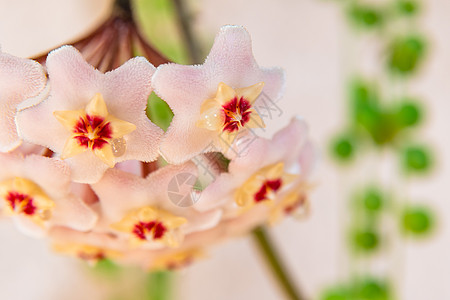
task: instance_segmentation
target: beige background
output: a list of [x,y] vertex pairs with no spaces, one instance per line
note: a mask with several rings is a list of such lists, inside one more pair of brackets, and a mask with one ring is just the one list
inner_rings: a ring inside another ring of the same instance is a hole
[[[199,26],[205,35],[213,36],[222,24],[240,24],[245,26],[252,35],[255,56],[262,66],[282,66],[287,71],[287,86],[286,95],[280,104],[284,111],[283,116],[268,122],[272,131],[286,125],[291,115],[300,114],[309,122],[313,138],[322,149],[326,149],[327,141],[344,122],[345,110],[343,97],[345,78],[352,66],[360,65],[368,72],[372,72],[378,63],[372,59],[378,51],[370,37],[360,44],[352,43],[335,1],[305,0],[248,0],[243,3],[237,0],[223,1],[212,0],[199,3]],[[430,57],[423,71],[409,88],[426,100],[428,113],[426,123],[421,133],[424,140],[434,145],[439,162],[432,177],[410,182],[404,192],[421,201],[428,201],[435,209],[440,219],[439,228],[431,240],[425,243],[408,243],[408,247],[400,248],[388,263],[403,279],[399,281],[399,298],[405,300],[450,299],[450,257],[449,252],[450,231],[446,220],[450,215],[448,200],[448,189],[450,146],[448,133],[450,105],[450,2],[442,0],[429,0],[421,25],[433,44]],[[309,295],[314,295],[325,285],[345,276],[347,269],[343,247],[342,229],[338,226],[346,216],[342,193],[356,175],[341,172],[323,153],[321,163],[315,174],[316,181],[320,184],[311,197],[313,212],[308,220],[301,222],[290,220],[273,229],[273,233],[291,270]],[[106,283],[86,274],[76,261],[53,255],[43,241],[33,240],[22,235],[5,219],[0,224],[0,298],[9,300],[100,299],[107,287]],[[101,20],[107,10],[109,0],[48,0],[44,1],[22,0],[0,0],[0,41],[3,51],[22,56],[31,55],[73,38]],[[249,239],[240,239],[215,248],[210,259],[196,264],[180,274],[180,300],[216,299],[279,299],[280,295],[273,286]],[[377,161],[370,162],[357,174],[380,172],[388,176],[393,167],[388,160],[379,167]],[[350,52],[351,46],[356,46],[357,50]]]

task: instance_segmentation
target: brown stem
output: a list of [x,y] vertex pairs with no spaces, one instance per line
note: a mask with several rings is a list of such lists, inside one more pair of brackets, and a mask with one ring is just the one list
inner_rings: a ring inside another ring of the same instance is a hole
[[141,165],[141,174],[143,178],[145,178],[151,173],[157,170],[158,169],[158,165],[157,161],[153,161],[155,162],[142,162]]
[[54,152],[48,148],[46,148],[42,154],[42,156],[50,158],[53,156]]

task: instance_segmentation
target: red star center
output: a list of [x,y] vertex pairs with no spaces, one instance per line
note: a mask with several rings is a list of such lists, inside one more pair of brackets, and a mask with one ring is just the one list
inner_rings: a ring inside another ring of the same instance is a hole
[[101,149],[111,141],[112,135],[112,130],[110,122],[105,122],[105,118],[98,116],[93,116],[86,114],[86,117],[80,117],[76,123],[73,129],[74,134],[73,138],[77,140],[79,145],[83,147],[88,148],[92,150]]
[[282,185],[282,181],[280,177],[279,179],[270,180],[266,180],[261,187],[254,195],[254,201],[257,203],[270,199],[271,195],[271,194],[275,193],[280,189]]
[[161,239],[164,235],[166,233],[167,229],[162,222],[155,221],[147,222],[142,222],[142,221],[134,225],[133,232],[133,234],[138,238],[142,240],[147,240],[150,238],[149,237],[154,240],[156,240]]
[[5,198],[6,202],[10,205],[11,209],[17,213],[22,213],[29,216],[33,216],[36,212],[37,208],[34,203],[32,197],[26,194],[20,193],[15,191],[11,191],[6,194]]
[[241,128],[250,120],[250,116],[253,111],[250,110],[252,106],[249,101],[242,97],[234,97],[234,98],[222,106],[225,117],[223,128],[224,131],[233,132],[237,131]]

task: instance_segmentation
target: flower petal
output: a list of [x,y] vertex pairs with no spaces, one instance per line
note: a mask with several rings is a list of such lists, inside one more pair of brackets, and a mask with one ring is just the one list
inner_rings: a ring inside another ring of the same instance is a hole
[[161,65],[157,69],[153,77],[152,83],[157,94],[168,103],[174,113],[174,117],[161,146],[161,153],[166,160],[171,163],[182,163],[200,153],[210,151],[211,146],[216,145],[219,138],[218,134],[195,126],[201,116],[202,104],[208,99],[213,99],[218,90],[222,89],[225,95],[232,94],[230,88],[236,89],[248,87],[264,83],[263,93],[275,101],[280,97],[283,79],[283,73],[278,69],[263,69],[259,67],[253,57],[250,36],[244,28],[239,26],[224,26],[217,36],[210,53],[203,65],[193,66],[184,66],[172,64]]
[[17,133],[16,125],[14,120],[17,108],[19,104],[28,98],[35,96],[44,88],[46,81],[46,77],[42,67],[37,62],[27,59],[20,58],[4,53],[0,53],[0,152],[8,152],[20,145],[20,139]]
[[[51,85],[51,89],[49,97],[37,105],[24,109],[18,113],[17,122],[21,136],[27,141],[47,147],[58,154],[63,153],[63,157],[68,157],[67,162],[72,170],[72,179],[77,182],[84,183],[93,183],[99,180],[105,171],[116,163],[128,160],[152,161],[157,158],[159,145],[163,131],[149,120],[145,113],[148,97],[152,89],[150,83],[154,68],[145,58],[135,58],[128,61],[117,69],[105,74],[101,73],[85,62],[81,54],[73,47],[65,46],[51,52],[47,60],[47,66]],[[112,127],[112,138],[110,145],[114,144],[115,152],[111,152],[111,146],[107,149],[95,150],[96,155],[89,149],[83,152],[71,143],[69,146],[67,141],[72,138],[72,132],[66,128],[74,123],[70,117],[60,112],[86,110],[94,114],[102,116],[108,114],[108,118]],[[55,111],[64,125],[60,124],[53,115]]]
[[96,93],[94,97],[90,101],[86,107],[85,111],[88,115],[95,116],[99,116],[105,118],[108,116],[108,112],[106,104],[101,93]]

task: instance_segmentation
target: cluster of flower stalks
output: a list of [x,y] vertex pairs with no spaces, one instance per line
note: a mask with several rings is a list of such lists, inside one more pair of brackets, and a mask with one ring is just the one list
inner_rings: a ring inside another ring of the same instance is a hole
[[[137,264],[146,269],[171,269],[183,266],[203,255],[204,249],[212,244],[247,233],[257,226],[277,223],[283,216],[303,213],[307,207],[308,175],[313,165],[315,153],[309,140],[306,124],[299,118],[295,118],[271,139],[259,137],[260,128],[264,128],[264,116],[258,108],[258,102],[265,101],[274,104],[281,98],[284,82],[283,70],[259,67],[252,55],[251,40],[246,30],[238,26],[226,26],[221,29],[205,62],[201,65],[180,65],[168,62],[143,40],[132,23],[122,18],[111,18],[90,36],[71,45],[65,45],[36,60],[19,58],[0,52],[0,205],[2,216],[10,218],[22,233],[48,239],[56,251],[78,257],[93,263],[103,259],[110,259],[122,264]],[[152,91],[169,105],[174,115],[166,132],[152,122],[146,114],[148,99]]]

